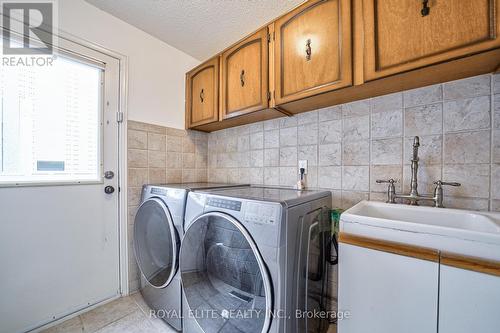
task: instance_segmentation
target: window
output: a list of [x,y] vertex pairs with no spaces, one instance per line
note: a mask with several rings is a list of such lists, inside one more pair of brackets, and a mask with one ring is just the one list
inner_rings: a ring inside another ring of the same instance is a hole
[[101,180],[101,146],[102,90],[103,69],[67,56],[58,55],[51,65],[39,66],[0,66],[0,185],[30,183],[93,182]]

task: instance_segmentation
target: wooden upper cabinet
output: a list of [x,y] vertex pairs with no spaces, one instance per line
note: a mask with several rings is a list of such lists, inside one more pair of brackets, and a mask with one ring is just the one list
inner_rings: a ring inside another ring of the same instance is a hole
[[431,0],[427,2],[420,0],[362,0],[363,7],[364,45],[364,77],[366,81],[414,69],[495,48],[500,46],[500,12],[499,8],[500,0],[475,0],[471,1],[457,0]]
[[351,24],[351,0],[315,0],[307,2],[275,21],[275,37],[274,46],[275,68],[275,97],[277,105],[351,85],[352,81]]
[[218,121],[218,104],[219,98],[218,93],[219,89],[219,57],[215,57],[200,65],[191,71],[186,76],[186,127],[190,128],[216,121]]
[[267,28],[265,28],[235,45],[229,49],[222,53],[221,60],[221,119],[225,119],[236,116],[268,108],[268,96],[269,88],[268,71],[268,35]]

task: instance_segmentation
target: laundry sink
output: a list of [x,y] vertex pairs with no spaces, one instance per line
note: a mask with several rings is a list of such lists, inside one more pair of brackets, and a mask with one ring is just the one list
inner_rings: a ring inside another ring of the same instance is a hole
[[[376,238],[422,246],[459,253],[466,255],[473,255],[495,259],[500,259],[498,251],[500,244],[500,213],[481,212],[453,209],[391,204],[369,201],[362,201],[341,215],[341,231]],[[498,253],[487,253],[494,250]]]

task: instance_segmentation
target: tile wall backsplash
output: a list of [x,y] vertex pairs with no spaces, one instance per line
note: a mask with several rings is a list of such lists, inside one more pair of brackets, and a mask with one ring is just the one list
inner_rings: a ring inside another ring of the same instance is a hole
[[[134,217],[141,198],[141,189],[143,184],[156,183],[202,182],[207,181],[207,151],[208,147],[207,134],[195,131],[188,131],[147,124],[128,120],[128,210],[129,214],[128,219],[129,249],[133,248],[132,242]],[[132,250],[129,257],[129,281],[131,290],[137,290],[139,283],[139,274],[134,255]]]
[[457,188],[445,187],[445,205],[451,207],[484,210],[500,210],[500,75],[484,75],[326,108],[297,115],[214,132],[208,135],[208,179],[212,181],[229,182],[247,182],[255,184],[294,186],[298,178],[298,160],[308,160],[307,186],[326,189],[333,191],[333,205],[347,208],[363,199],[386,200],[386,185],[375,184],[375,180],[393,178],[398,179],[397,192],[409,190],[412,136],[419,135],[421,144],[420,150],[419,189],[421,193],[432,193],[434,181],[439,179],[462,182],[462,186]]
[[[307,186],[332,191],[334,207],[348,208],[364,199],[386,201],[386,185],[375,184],[375,179],[398,179],[396,186],[398,192],[409,190],[412,137],[416,135],[421,137],[419,179],[419,193],[432,193],[434,180],[457,181],[463,184],[459,188],[445,187],[445,205],[449,207],[500,211],[500,75],[483,75],[470,78],[326,108],[288,117],[222,130],[208,134],[195,131],[187,131],[128,121],[128,198],[130,243],[132,238],[134,216],[140,200],[141,186],[146,183],[205,181],[261,184],[275,186],[294,186],[298,179],[298,160],[308,160]],[[129,277],[132,291],[138,288],[139,281],[138,269],[131,250]]]

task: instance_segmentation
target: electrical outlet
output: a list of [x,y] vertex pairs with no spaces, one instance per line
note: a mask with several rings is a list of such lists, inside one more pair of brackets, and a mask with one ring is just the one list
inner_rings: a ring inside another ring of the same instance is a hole
[[304,174],[307,174],[307,160],[299,160],[298,167],[299,165],[299,173],[301,168],[304,168],[305,172]]

